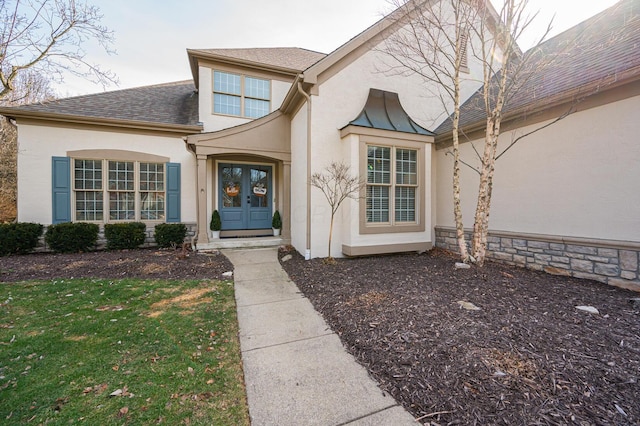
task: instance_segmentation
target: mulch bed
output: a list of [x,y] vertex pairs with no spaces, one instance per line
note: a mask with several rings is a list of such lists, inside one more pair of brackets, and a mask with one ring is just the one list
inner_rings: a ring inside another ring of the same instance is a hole
[[[590,281],[557,276],[489,263],[482,268],[454,269],[455,258],[439,249],[425,254],[411,254],[337,260],[336,264],[326,264],[320,259],[305,261],[298,253],[281,250],[280,255],[291,254],[294,258],[282,263],[285,270],[340,337],[345,346],[379,383],[382,388],[394,397],[424,424],[444,424],[619,425],[640,424],[640,303],[633,301],[639,294]],[[598,314],[578,310],[575,306],[592,306],[598,309]],[[459,302],[469,302],[481,310],[467,310]]]
[[59,278],[101,278],[108,279],[131,278],[154,279],[221,279],[224,272],[233,271],[233,264],[222,254],[204,254],[168,249],[141,249],[139,250],[105,251],[65,254],[41,253],[17,256],[0,257],[0,282],[11,282]]

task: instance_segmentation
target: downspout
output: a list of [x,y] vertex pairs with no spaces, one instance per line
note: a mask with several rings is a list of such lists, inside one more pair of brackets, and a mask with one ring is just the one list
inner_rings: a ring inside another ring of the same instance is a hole
[[196,165],[195,169],[196,195],[195,193],[196,209],[196,224],[195,233],[191,240],[192,251],[197,252],[197,240],[199,233],[199,219],[197,216],[199,213],[199,207],[198,184],[198,164],[196,151],[194,147],[188,141],[188,137],[183,137],[183,140],[185,143],[186,150],[192,154]]
[[298,80],[297,88],[300,94],[306,98],[307,106],[307,145],[306,149],[307,153],[307,157],[306,172],[307,170],[306,183],[307,188],[306,195],[307,212],[306,221],[306,241],[305,260],[311,260],[311,124],[312,104],[310,95],[305,92],[302,88],[302,83]]

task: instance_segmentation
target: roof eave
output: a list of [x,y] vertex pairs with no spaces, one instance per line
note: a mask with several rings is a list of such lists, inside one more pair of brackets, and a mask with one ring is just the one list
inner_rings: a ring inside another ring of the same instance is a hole
[[[505,114],[502,120],[502,124],[507,124],[522,117],[525,114],[532,116],[541,112],[563,105],[574,102],[579,95],[585,94],[585,98],[635,82],[640,81],[640,66],[625,71],[626,77],[614,76],[614,81],[608,84],[602,80],[597,80],[536,101],[537,105],[532,107],[531,103],[509,112]],[[487,121],[483,119],[465,126],[460,131],[461,135],[474,133],[485,129]],[[436,145],[451,143],[453,136],[451,130],[444,133],[436,134],[435,139]],[[599,88],[606,84],[605,88]]]
[[203,129],[203,125],[187,125],[130,120],[117,119],[98,117],[91,117],[68,114],[61,114],[30,111],[23,111],[12,108],[0,108],[0,114],[13,119],[22,119],[48,121],[53,122],[90,125],[125,128],[140,130],[148,130],[175,133],[184,134],[200,133]]
[[192,74],[196,83],[196,88],[198,88],[199,81],[197,77],[198,73],[198,64],[200,60],[225,63],[231,65],[251,68],[257,70],[273,72],[291,76],[296,76],[303,70],[292,69],[294,68],[276,66],[253,61],[245,60],[222,55],[218,55],[206,52],[196,49],[187,49]]

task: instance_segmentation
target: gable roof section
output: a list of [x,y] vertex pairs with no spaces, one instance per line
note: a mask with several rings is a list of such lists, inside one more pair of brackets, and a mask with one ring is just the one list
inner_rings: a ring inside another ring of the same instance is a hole
[[[397,26],[406,23],[407,17],[414,13],[421,13],[432,4],[442,0],[408,0],[405,2],[400,2],[400,6],[384,17],[348,41],[312,66],[305,70],[304,79],[306,83],[314,84],[318,83],[320,75],[332,68],[360,49],[368,50],[372,48],[372,43],[376,43],[376,39],[384,36],[386,31],[394,31]],[[486,17],[492,27],[502,25],[499,16],[490,1],[480,5],[487,11]],[[475,0],[470,0],[473,4]]]
[[[543,71],[532,76],[505,105],[503,112],[505,119],[526,112],[531,113],[565,102],[578,99],[640,78],[640,0],[622,0],[610,8],[541,44],[539,53],[532,49],[526,52],[525,56],[535,54],[544,62],[553,54],[553,60]],[[477,125],[485,125],[486,119],[482,87],[461,106],[460,128]],[[446,120],[434,131],[438,135],[445,135],[452,130],[452,120]]]
[[371,88],[364,108],[360,114],[353,120],[348,125],[363,127],[381,130],[387,130],[431,136],[433,136],[433,133],[417,124],[406,112],[401,104],[397,93],[380,90]]
[[280,47],[278,48],[199,49],[187,49],[192,73],[196,86],[199,86],[198,75],[198,60],[206,60],[253,68],[278,72],[294,76],[306,69],[327,56],[326,54],[295,47]]
[[15,107],[0,108],[0,114],[16,118],[36,118],[56,121],[79,122],[108,125],[113,124],[136,128],[154,128],[186,132],[202,131],[202,127],[198,122],[198,96],[192,81],[184,81],[171,83],[120,90],[63,99]]

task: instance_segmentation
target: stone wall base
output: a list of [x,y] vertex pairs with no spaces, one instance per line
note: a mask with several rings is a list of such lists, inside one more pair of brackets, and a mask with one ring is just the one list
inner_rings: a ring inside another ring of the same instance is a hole
[[[505,264],[524,267],[553,274],[596,280],[607,284],[640,292],[640,243],[535,234],[524,234],[502,231],[489,231],[487,258]],[[455,229],[448,227],[435,227],[435,246],[458,253]],[[464,230],[469,242],[472,231]]]
[[[144,244],[141,247],[145,248],[150,247],[155,247],[156,245],[154,236],[155,228],[153,225],[147,225],[145,232],[146,235]],[[184,223],[187,229],[187,233],[185,241],[191,243],[197,232],[197,223]],[[47,226],[45,225],[42,236],[39,240],[38,245],[35,250],[35,252],[51,252],[50,248],[46,244],[44,240],[44,235],[46,234]],[[106,239],[104,235],[104,227],[100,225],[100,229],[98,234],[97,249],[102,251],[106,246]]]

